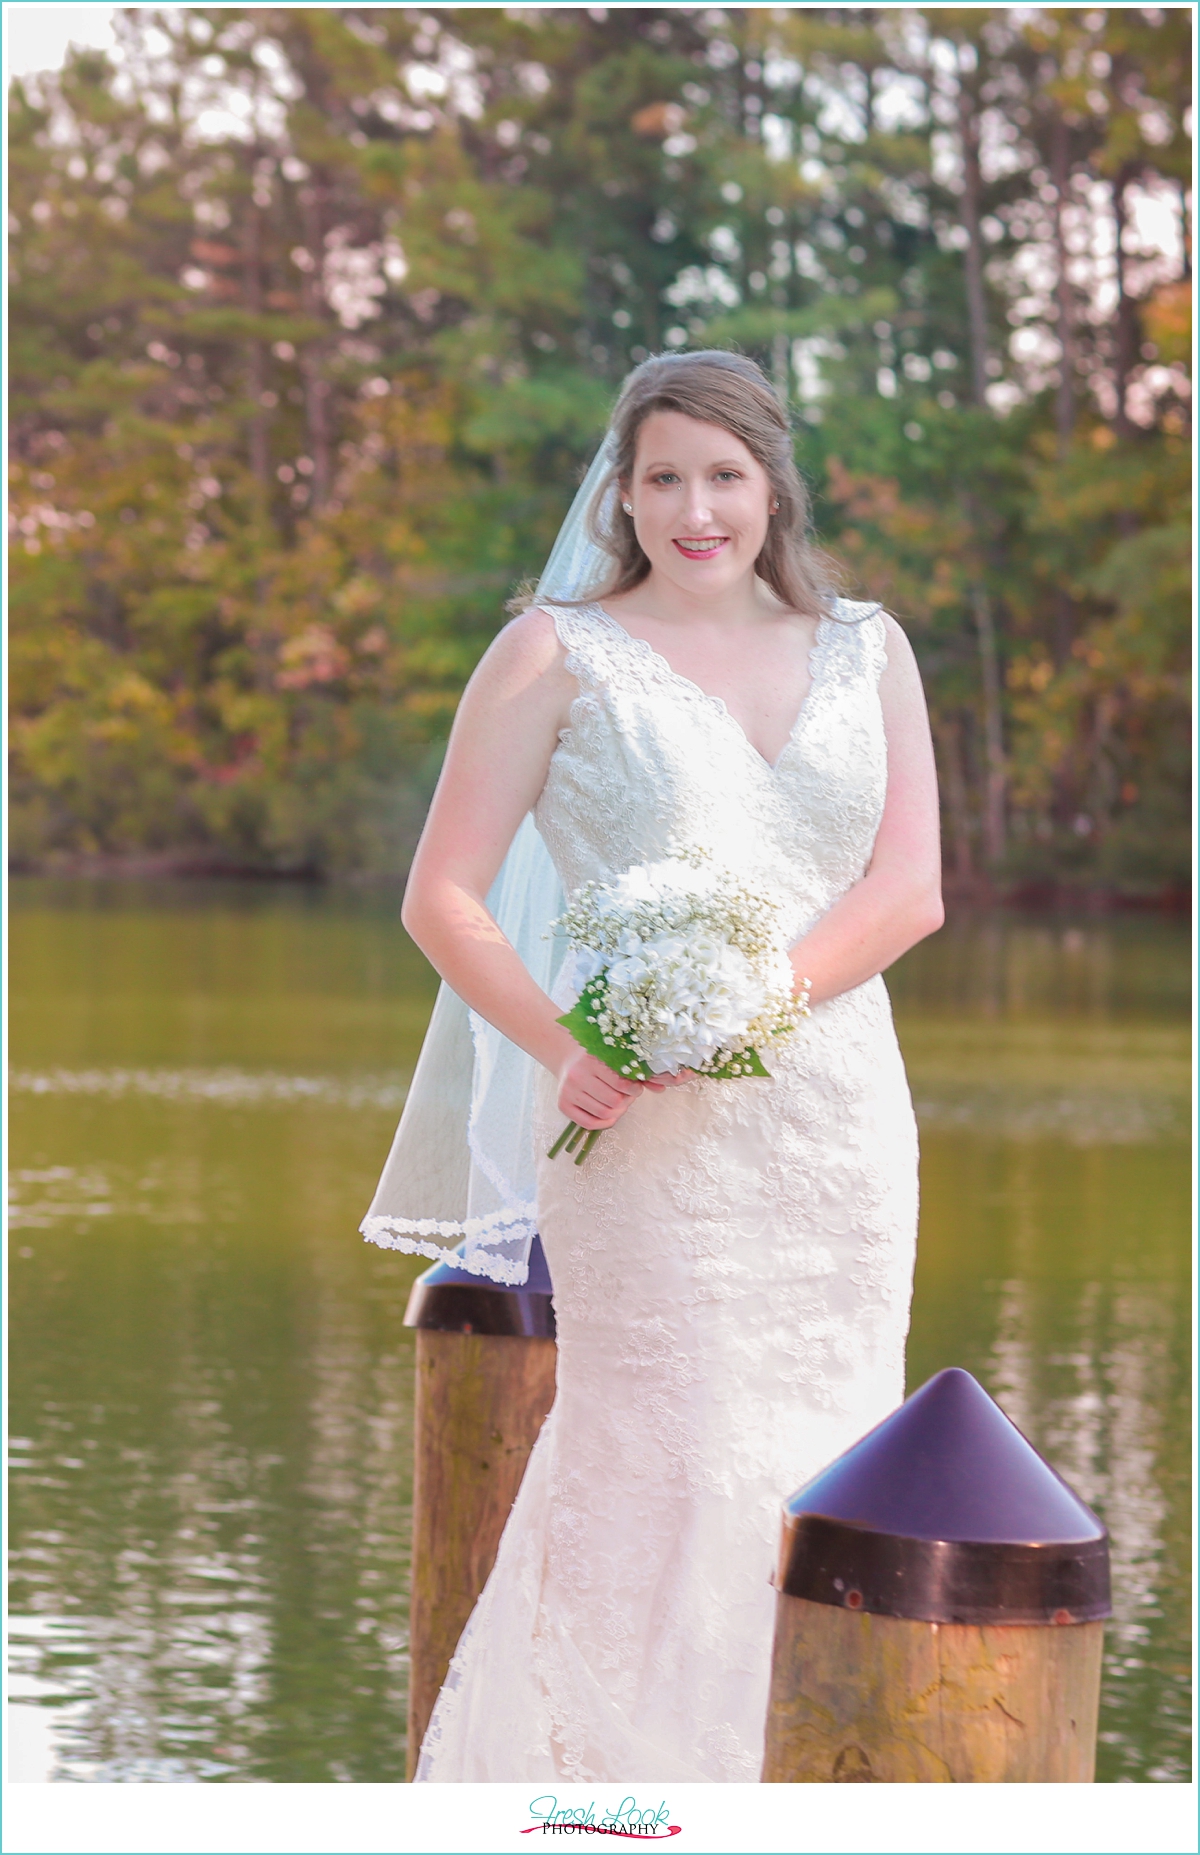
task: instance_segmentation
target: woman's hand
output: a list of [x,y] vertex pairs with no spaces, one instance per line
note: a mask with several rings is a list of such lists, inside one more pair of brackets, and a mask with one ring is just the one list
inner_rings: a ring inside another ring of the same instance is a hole
[[642,1089],[659,1092],[690,1080],[692,1072],[685,1069],[674,1075],[663,1073],[643,1081],[622,1077],[602,1061],[575,1044],[567,1053],[558,1070],[558,1109],[578,1125],[590,1130],[611,1127],[628,1109]]
[[568,1119],[589,1130],[610,1128],[632,1104],[645,1084],[619,1075],[605,1063],[574,1043],[573,1049],[568,1051],[558,1071],[558,1108]]

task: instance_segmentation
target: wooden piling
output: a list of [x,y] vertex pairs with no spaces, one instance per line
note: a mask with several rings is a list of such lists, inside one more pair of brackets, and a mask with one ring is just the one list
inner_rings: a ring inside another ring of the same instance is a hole
[[1107,1533],[1099,1521],[967,1373],[952,1367],[935,1378],[786,1503],[778,1569],[776,1625],[762,1782],[1091,1783],[1094,1779],[1104,1620],[1111,1613]]
[[521,1482],[528,1458],[554,1396],[556,1348],[554,1340],[418,1331],[417,1338],[412,1596],[410,1614],[411,1660],[407,1767],[411,1777],[432,1709],[459,1638],[494,1563],[500,1536]]
[[1058,1627],[953,1625],[864,1614],[780,1594],[778,1603],[763,1783],[1091,1783],[1094,1777],[1103,1621]]
[[539,1245],[527,1290],[509,1290],[482,1283],[443,1263],[426,1272],[414,1287],[405,1321],[417,1328],[410,1657],[407,1770],[411,1782],[432,1710],[459,1638],[493,1566],[499,1542],[532,1449],[554,1398],[556,1357],[549,1279]]

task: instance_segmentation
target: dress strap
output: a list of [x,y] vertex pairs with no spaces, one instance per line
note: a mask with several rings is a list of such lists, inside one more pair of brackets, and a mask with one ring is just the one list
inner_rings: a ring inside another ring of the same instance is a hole
[[828,623],[822,625],[811,662],[814,683],[819,677],[846,683],[862,680],[875,689],[887,662],[885,613],[880,602],[860,602],[838,598]]
[[559,639],[567,653],[565,666],[585,691],[613,683],[622,657],[621,645],[630,643],[628,635],[600,606],[593,604],[559,605],[542,601],[540,608],[551,616]]

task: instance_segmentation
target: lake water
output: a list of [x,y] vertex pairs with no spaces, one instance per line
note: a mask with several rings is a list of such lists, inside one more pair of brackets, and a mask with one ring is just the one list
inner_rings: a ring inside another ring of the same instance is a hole
[[[401,1317],[418,1262],[365,1246],[355,1234],[389,1142],[434,992],[431,974],[400,928],[396,896],[267,885],[93,883],[24,879],[12,883],[11,1310],[13,1776],[35,1782],[363,1782],[403,1780],[413,1347]],[[1181,1781],[1189,1776],[1189,942],[1181,924],[1161,919],[979,916],[955,921],[888,975],[924,1137],[922,1229],[909,1357],[910,1388],[949,1363],[968,1367],[1110,1526],[1116,1615],[1109,1629],[1098,1774],[1103,1782]]]

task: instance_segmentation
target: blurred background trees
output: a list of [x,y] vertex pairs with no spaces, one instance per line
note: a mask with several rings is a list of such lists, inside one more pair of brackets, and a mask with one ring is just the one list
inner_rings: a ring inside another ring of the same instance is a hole
[[216,867],[402,874],[458,696],[518,580],[537,572],[627,368],[660,348],[733,345],[757,357],[789,400],[824,542],[845,563],[848,589],[884,599],[910,631],[927,683],[941,768],[948,873],[961,887],[1058,885],[1154,894],[1186,882],[1190,521],[1190,8],[126,8],[112,55],[76,51],[62,71],[11,87],[12,847],[20,863],[136,855]]

